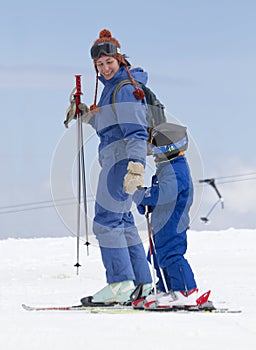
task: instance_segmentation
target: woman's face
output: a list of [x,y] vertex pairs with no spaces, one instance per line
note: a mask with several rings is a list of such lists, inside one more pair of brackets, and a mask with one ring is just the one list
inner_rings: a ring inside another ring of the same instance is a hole
[[102,76],[107,80],[111,79],[116,73],[117,72],[119,68],[119,64],[117,60],[118,59],[113,58],[115,57],[103,55],[97,60],[96,65],[97,69],[101,76]]

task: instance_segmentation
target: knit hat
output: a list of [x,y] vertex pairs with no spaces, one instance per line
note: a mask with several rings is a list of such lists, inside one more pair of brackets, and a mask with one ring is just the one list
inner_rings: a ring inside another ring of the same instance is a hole
[[[99,37],[96,41],[95,40],[91,49],[91,56],[94,61],[94,65],[96,72],[96,83],[94,99],[94,104],[90,108],[91,111],[95,110],[95,111],[99,110],[96,104],[97,99],[98,81],[98,70],[96,65],[97,61],[101,55],[107,55],[113,57],[118,61],[119,65],[124,65],[126,69],[128,75],[135,89],[133,93],[136,99],[141,100],[145,97],[145,95],[142,89],[139,89],[133,77],[130,72],[129,68],[130,64],[126,59],[125,55],[121,54],[120,50],[121,46],[118,40],[114,38],[109,30],[104,29],[99,33]],[[108,43],[113,45],[103,45]]]

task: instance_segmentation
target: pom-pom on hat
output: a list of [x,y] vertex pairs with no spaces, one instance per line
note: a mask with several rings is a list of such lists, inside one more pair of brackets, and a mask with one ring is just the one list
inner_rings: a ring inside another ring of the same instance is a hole
[[145,96],[143,90],[138,87],[129,69],[129,64],[125,57],[125,55],[121,54],[120,50],[121,46],[118,40],[112,36],[111,32],[107,29],[102,29],[99,34],[99,38],[95,40],[91,49],[91,56],[94,61],[94,64],[96,72],[96,83],[94,99],[94,104],[90,108],[91,111],[97,111],[98,109],[96,103],[97,99],[98,81],[98,70],[96,64],[97,60],[101,55],[105,55],[114,57],[119,63],[119,65],[125,66],[128,75],[135,89],[134,93],[135,99],[142,100]]
[[100,43],[106,42],[110,42],[114,44],[116,47],[120,49],[121,47],[119,41],[117,39],[113,38],[111,32],[107,29],[103,29],[99,34],[99,38],[96,40],[95,41],[93,45],[94,46]]

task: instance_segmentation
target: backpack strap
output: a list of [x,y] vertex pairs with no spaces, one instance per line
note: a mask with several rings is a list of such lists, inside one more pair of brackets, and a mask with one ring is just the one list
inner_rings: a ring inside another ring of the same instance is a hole
[[132,83],[130,79],[125,79],[121,81],[120,81],[115,88],[112,96],[112,103],[115,114],[116,114],[116,98],[117,94],[121,87],[123,87],[123,86],[128,84],[132,84]]
[[[166,122],[166,117],[164,111],[164,106],[157,98],[153,91],[149,88],[143,84],[137,81],[136,80],[136,84],[143,90],[145,95],[146,103],[149,107],[147,111],[147,122],[149,127],[153,127],[162,123]],[[116,100],[117,94],[121,87],[128,84],[132,84],[131,80],[129,79],[124,79],[119,82],[116,86],[113,92],[111,101],[112,103],[112,108],[114,112],[114,113],[117,117],[116,108]],[[154,108],[151,107],[156,107]]]

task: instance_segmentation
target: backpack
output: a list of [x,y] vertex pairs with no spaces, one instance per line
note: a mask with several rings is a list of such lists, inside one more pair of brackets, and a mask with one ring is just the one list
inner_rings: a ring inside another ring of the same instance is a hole
[[[158,100],[156,96],[151,89],[147,87],[143,84],[139,82],[136,81],[137,85],[141,88],[142,88],[145,94],[145,98],[148,106],[147,115],[147,123],[149,128],[152,128],[167,121],[164,111],[164,105]],[[114,111],[115,110],[116,98],[117,93],[121,87],[127,84],[132,84],[130,79],[126,79],[121,81],[117,84],[117,85],[113,93],[112,98],[112,103],[114,107]]]

